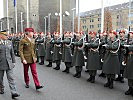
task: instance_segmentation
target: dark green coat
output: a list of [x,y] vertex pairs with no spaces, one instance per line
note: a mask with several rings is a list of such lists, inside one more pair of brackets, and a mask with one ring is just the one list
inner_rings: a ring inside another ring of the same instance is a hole
[[87,63],[86,68],[89,70],[100,70],[101,68],[100,67],[100,63],[99,50],[98,52],[99,49],[95,51],[91,50],[93,49],[97,49],[99,46],[99,39],[93,39],[95,40],[90,40],[88,44],[87,43],[88,48],[88,52]]
[[118,56],[118,53],[112,53],[111,50],[115,51],[115,49],[116,51],[119,45],[119,42],[112,43],[114,42],[110,40],[108,40],[107,45],[106,47],[105,47],[107,51],[104,58],[103,68],[103,72],[107,74],[119,74],[120,72],[120,64]]
[[[124,75],[125,78],[129,79],[133,79],[133,54],[132,55],[128,55],[127,64],[125,68]],[[131,43],[129,48],[128,46],[129,53],[131,50],[133,52],[133,41],[132,39],[132,45]]]
[[75,41],[73,45],[75,46],[74,49],[74,54],[72,58],[72,66],[84,66],[85,65],[84,62],[85,62],[84,58],[83,49],[79,49],[78,47],[82,47],[83,43],[83,40],[80,41],[76,40],[76,43]]
[[71,38],[65,38],[63,41],[63,46],[62,59],[63,62],[72,62],[72,55],[71,46],[69,45],[71,42]]
[[52,42],[53,45],[54,43],[53,56],[53,61],[56,61],[61,60],[61,40],[59,38],[58,40],[54,39]]
[[53,44],[49,43],[52,42],[50,40],[46,40],[46,57],[45,55],[46,61],[52,61],[52,60],[53,52],[52,54],[53,50]]
[[126,39],[121,39],[121,45],[118,53],[119,57],[120,65],[120,70],[124,70],[125,66],[122,65],[123,60],[124,62],[124,57],[126,53],[126,50],[124,46],[126,43]]
[[38,37],[37,41],[36,39],[38,50],[38,56],[45,56],[45,47],[44,38]]

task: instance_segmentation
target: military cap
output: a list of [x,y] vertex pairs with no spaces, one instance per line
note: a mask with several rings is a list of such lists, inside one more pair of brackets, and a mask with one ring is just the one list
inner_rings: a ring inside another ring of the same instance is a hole
[[7,30],[2,30],[4,31],[0,31],[0,34],[6,35],[7,37],[8,33],[7,35]]
[[32,28],[25,28],[25,32],[34,32],[34,29]]

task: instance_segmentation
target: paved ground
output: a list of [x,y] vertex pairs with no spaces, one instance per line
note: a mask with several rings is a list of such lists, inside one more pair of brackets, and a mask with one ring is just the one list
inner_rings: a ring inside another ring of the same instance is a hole
[[[127,91],[127,82],[123,84],[115,82],[114,88],[115,89],[111,90],[107,88],[104,88],[103,84],[106,82],[105,79],[97,77],[96,78],[96,82],[95,84],[89,83],[85,80],[87,79],[89,75],[83,71],[82,76],[82,78],[78,79],[77,79],[72,76],[75,72],[74,68],[71,69],[71,73],[70,74],[66,74],[62,72],[63,69],[64,71],[64,64],[62,64],[62,66],[61,71],[55,71],[53,68],[48,68],[44,66],[46,65],[41,66],[37,64],[37,68],[39,77],[41,84],[45,86],[41,91],[36,91],[34,85],[31,74],[30,76],[31,80],[29,89],[27,89],[23,86],[25,86],[23,79],[23,67],[21,63],[19,58],[17,56],[16,61],[17,59],[16,67],[14,71],[18,90],[21,95],[19,99],[17,100],[133,100],[133,97],[131,96],[125,96],[124,93],[126,89]],[[0,100],[11,100],[11,98],[9,89],[6,78],[5,76],[5,86],[6,86],[4,95],[0,95]],[[47,64],[47,62],[44,63]],[[52,66],[55,67],[55,65]]]

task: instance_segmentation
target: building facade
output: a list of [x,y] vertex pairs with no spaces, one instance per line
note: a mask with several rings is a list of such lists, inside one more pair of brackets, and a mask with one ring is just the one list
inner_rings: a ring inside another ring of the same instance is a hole
[[[112,29],[118,31],[121,29],[128,29],[129,27],[129,3],[124,3],[122,4],[116,5],[104,8],[105,10],[105,14],[107,9],[108,9],[111,14]],[[81,30],[85,32],[93,31],[98,32],[102,31],[101,30],[101,9],[95,9],[97,10],[93,10],[81,13]],[[133,16],[130,17],[131,21],[131,25],[130,26],[132,31],[133,29]],[[106,26],[105,23],[104,26]],[[103,17],[105,18],[105,16]],[[105,19],[103,20],[105,21]]]
[[[59,16],[55,16],[55,13],[59,13],[60,11],[60,0],[29,0],[29,26],[34,28],[36,30],[34,31],[40,32],[44,31],[45,27],[44,21],[44,17],[47,16],[48,16],[49,13],[51,13],[50,20],[50,32],[52,32],[56,31],[57,27],[57,24],[59,20]],[[63,15],[64,13],[63,22],[63,31],[71,31],[72,15],[72,11],[71,9],[76,7],[76,0],[63,0]],[[23,30],[26,26],[27,28],[27,0],[16,0],[17,10],[17,24],[18,32],[21,32],[21,14],[22,12],[23,26]],[[14,26],[13,28],[15,33],[15,8],[13,2],[15,0],[8,0],[8,8],[9,6],[8,13],[8,17],[11,18],[12,18]],[[4,17],[7,17],[7,2],[6,0],[2,0],[4,1]],[[65,11],[68,11],[70,14],[70,16],[65,16]],[[47,33],[48,31],[48,17],[47,19]],[[9,23],[11,23],[10,21]],[[10,28],[11,30],[11,27]]]

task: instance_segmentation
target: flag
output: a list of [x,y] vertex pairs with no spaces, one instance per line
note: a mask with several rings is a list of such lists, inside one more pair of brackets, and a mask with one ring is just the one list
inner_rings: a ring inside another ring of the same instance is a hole
[[16,0],[12,0],[15,2],[13,2],[14,4],[14,8],[16,5]]

